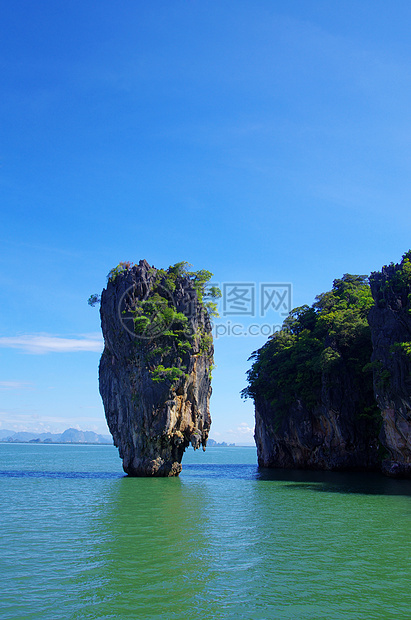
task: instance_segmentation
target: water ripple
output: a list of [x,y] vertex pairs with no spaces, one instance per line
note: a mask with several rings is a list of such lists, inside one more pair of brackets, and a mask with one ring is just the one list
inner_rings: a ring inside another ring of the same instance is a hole
[[124,475],[120,473],[108,472],[83,472],[85,471],[78,472],[46,471],[35,471],[31,470],[23,471],[25,470],[15,471],[17,470],[9,471],[5,470],[0,472],[0,478],[37,478],[60,479],[116,479],[124,477]]

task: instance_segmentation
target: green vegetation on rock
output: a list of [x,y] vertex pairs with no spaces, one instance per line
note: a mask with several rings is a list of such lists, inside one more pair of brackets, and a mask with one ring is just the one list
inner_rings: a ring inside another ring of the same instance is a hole
[[281,330],[272,335],[265,345],[251,356],[253,364],[247,374],[248,386],[241,392],[244,398],[250,397],[254,399],[262,398],[275,412],[278,424],[296,402],[300,402],[306,409],[311,410],[321,401],[321,390],[324,384],[331,388],[334,380],[338,380],[338,373],[343,369],[358,379],[358,385],[352,387],[364,392],[364,405],[361,412],[373,416],[378,414],[377,409],[369,412],[366,405],[368,393],[372,391],[372,382],[371,373],[365,374],[370,360],[372,350],[370,330],[367,320],[369,310],[373,304],[373,300],[366,276],[345,274],[342,278],[334,281],[332,290],[317,296],[315,303],[311,307],[305,305],[292,310],[284,322]]
[[129,261],[124,261],[119,263],[116,267],[112,268],[107,276],[108,283],[109,282],[114,282],[118,275],[122,274],[123,273],[132,268],[134,264]]
[[[152,380],[156,383],[167,381],[174,383],[184,377],[187,370],[187,359],[192,353],[213,358],[213,341],[210,330],[205,329],[204,324],[194,333],[188,316],[176,308],[173,297],[177,284],[189,284],[195,292],[195,301],[205,313],[208,324],[211,317],[218,316],[216,300],[222,295],[219,288],[208,284],[213,274],[207,270],[189,271],[191,264],[183,260],[166,269],[149,268],[149,275],[152,279],[146,294],[141,300],[135,297],[122,310],[122,314],[131,316],[133,321],[133,330],[137,337],[145,340],[144,346],[146,362],[150,369]],[[125,274],[134,267],[134,262],[122,261],[107,274],[108,283],[115,284],[118,277]],[[93,293],[87,301],[91,307],[101,302],[101,296]],[[163,361],[177,360],[178,365],[164,366]],[[137,341],[137,347],[141,348],[141,342]]]
[[[213,274],[207,270],[189,271],[190,264],[183,261],[171,266],[166,270],[151,268],[149,272],[150,280],[147,284],[147,291],[143,298],[132,297],[122,311],[123,315],[131,316],[134,332],[137,336],[136,345],[144,357],[154,383],[169,382],[174,385],[186,376],[191,356],[201,355],[212,358],[213,352],[213,341],[211,331],[210,317],[216,315],[215,299],[221,296],[219,288],[207,286]],[[173,295],[178,286],[191,287],[193,294],[184,307],[177,309]],[[115,283],[116,278],[132,267],[132,263],[120,263],[117,267],[111,270],[108,276],[109,282]],[[191,320],[197,312],[204,313],[205,321],[200,321],[200,328],[195,331]]]

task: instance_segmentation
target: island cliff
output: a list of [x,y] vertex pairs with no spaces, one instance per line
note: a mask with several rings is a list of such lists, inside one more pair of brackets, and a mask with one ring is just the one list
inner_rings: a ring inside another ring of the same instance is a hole
[[375,397],[381,411],[383,424],[380,439],[388,453],[382,464],[383,472],[389,475],[411,477],[411,261],[411,251],[403,256],[401,263],[383,267],[382,271],[372,273],[370,279],[371,289],[375,304],[371,309],[369,316],[373,346],[372,361],[374,376]]
[[334,281],[333,290],[319,295],[311,307],[305,306],[293,310],[285,321],[281,330],[273,335],[264,346],[253,354],[253,364],[248,373],[248,387],[243,390],[243,396],[254,398],[256,423],[255,432],[259,465],[265,467],[325,469],[377,469],[390,476],[411,477],[411,250],[399,264],[392,264],[368,277],[347,275]]
[[[101,296],[101,322],[105,345],[99,368],[99,385],[108,425],[123,462],[124,471],[133,476],[174,476],[180,474],[183,452],[191,444],[195,449],[206,446],[211,422],[209,407],[213,350],[209,312],[212,302],[206,302],[207,295],[206,284],[212,274],[206,271],[188,272],[184,262],[165,270],[152,267],[143,259],[139,264],[121,263],[109,273],[107,286]],[[216,289],[210,295],[217,296]]]
[[243,392],[243,397],[253,397],[255,404],[255,435],[259,465],[264,467],[297,468],[336,470],[354,469],[371,470],[379,468],[380,452],[378,438],[380,418],[373,394],[372,371],[368,368],[371,355],[371,338],[366,316],[373,302],[366,277],[347,274],[335,282],[332,290],[317,297],[312,307],[304,306],[292,311],[280,331],[274,334],[262,348],[253,354],[254,363],[248,374],[249,385]]

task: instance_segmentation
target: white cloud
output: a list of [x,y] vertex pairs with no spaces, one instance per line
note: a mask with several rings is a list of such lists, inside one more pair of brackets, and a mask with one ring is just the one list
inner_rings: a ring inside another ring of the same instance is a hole
[[0,390],[16,390],[29,389],[33,389],[33,384],[29,383],[30,382],[12,381],[0,381]]
[[95,352],[101,352],[103,347],[103,340],[100,333],[95,334],[89,334],[71,338],[44,334],[24,335],[12,337],[0,337],[0,347],[18,349],[25,353],[36,354],[43,354],[53,352],[63,352],[61,353],[86,351]]
[[239,425],[239,427],[237,427],[236,432],[238,432],[242,434],[246,434],[246,435],[250,434],[252,435],[254,431],[254,429],[250,427],[247,423],[244,422]]
[[235,429],[228,429],[230,430],[226,431],[232,435],[242,436],[245,440],[248,436],[253,437],[254,432],[254,428],[250,427],[247,422],[243,422]]

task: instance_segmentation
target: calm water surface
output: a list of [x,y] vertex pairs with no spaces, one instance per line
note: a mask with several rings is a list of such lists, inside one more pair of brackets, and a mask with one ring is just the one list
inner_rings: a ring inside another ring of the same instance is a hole
[[173,619],[316,620],[411,619],[410,557],[411,481],[395,481],[375,475],[270,471],[259,474],[254,448],[208,448],[206,453],[189,451],[184,456],[182,475],[176,479],[140,479],[124,477],[116,449],[111,446],[30,445],[0,444],[0,508],[2,540],[0,594],[0,618],[5,619]]

